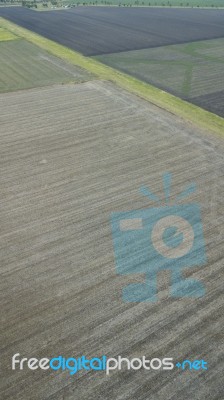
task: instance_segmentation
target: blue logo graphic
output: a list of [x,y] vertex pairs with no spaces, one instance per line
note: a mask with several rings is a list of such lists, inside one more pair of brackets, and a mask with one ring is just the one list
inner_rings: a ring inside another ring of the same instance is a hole
[[176,366],[178,369],[187,370],[197,370],[195,371],[202,370],[208,370],[207,362],[202,359],[203,360],[194,360],[192,361],[188,360],[184,360],[184,361],[180,363],[179,361],[176,365]]
[[[183,270],[190,267],[203,265],[206,261],[205,247],[204,242],[200,211],[199,205],[195,203],[176,205],[169,205],[171,181],[171,174],[167,173],[163,177],[163,182],[165,197],[165,205],[162,205],[162,201],[146,187],[141,188],[140,192],[151,200],[156,201],[160,206],[139,210],[112,213],[111,218],[112,233],[117,273],[122,275],[137,274],[145,274],[145,282],[141,284],[133,284],[129,285],[123,289],[123,301],[128,302],[157,301],[157,273],[163,270],[171,270],[171,282],[170,295],[173,297],[202,297],[205,292],[203,284],[195,279],[185,279],[183,275]],[[196,190],[195,184],[191,184],[176,198],[177,202]]]

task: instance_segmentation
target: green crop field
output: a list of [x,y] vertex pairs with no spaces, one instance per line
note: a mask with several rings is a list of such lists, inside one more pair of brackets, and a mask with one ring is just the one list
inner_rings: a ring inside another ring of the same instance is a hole
[[[60,59],[51,55],[43,50],[23,39],[13,40],[5,40],[0,42],[0,92],[5,92],[22,89],[37,87],[59,83],[80,82],[91,79],[91,75],[85,71],[72,65],[63,63]],[[6,35],[10,36],[6,30]]]
[[222,91],[224,90],[224,38],[219,39],[187,43],[188,44],[166,46],[162,47],[104,55],[95,57],[98,60],[108,65],[130,74],[142,80],[172,93],[184,99],[191,100],[200,96],[205,96],[217,93],[216,97],[218,100],[219,94],[223,97]]

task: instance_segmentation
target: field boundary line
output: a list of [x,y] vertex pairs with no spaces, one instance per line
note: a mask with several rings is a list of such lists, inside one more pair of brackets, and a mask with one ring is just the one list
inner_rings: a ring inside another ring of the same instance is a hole
[[31,31],[17,25],[1,17],[0,18],[0,26],[34,44],[57,57],[69,62],[90,72],[100,79],[112,82],[116,84],[120,87],[138,96],[163,109],[180,117],[185,120],[190,122],[197,126],[222,136],[224,135],[224,118],[203,109],[197,106],[187,102],[173,95],[120,71],[106,65],[92,58],[84,56],[77,52]]

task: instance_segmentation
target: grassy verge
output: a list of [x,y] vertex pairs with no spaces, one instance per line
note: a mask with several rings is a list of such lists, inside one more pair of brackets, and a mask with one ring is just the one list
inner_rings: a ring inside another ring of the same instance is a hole
[[5,29],[14,34],[24,38],[28,41],[37,45],[41,48],[56,56],[84,69],[94,74],[101,79],[110,81],[116,84],[120,87],[130,92],[135,94],[144,99],[184,119],[189,121],[197,126],[216,133],[220,135],[224,135],[224,119],[178,98],[155,87],[105,65],[94,59],[82,56],[81,54],[65,47],[28,30],[18,26],[0,17],[0,27]]
[[0,27],[0,43],[1,41],[5,41],[14,40],[18,38],[18,37],[13,34],[13,33],[8,30],[4,29]]

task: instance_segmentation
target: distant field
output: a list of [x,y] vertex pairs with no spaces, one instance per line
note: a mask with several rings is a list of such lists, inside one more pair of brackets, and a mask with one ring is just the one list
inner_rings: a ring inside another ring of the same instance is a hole
[[132,75],[144,81],[154,85],[182,98],[189,100],[194,103],[220,115],[224,117],[224,104],[223,100],[224,86],[224,38],[214,40],[195,42],[182,45],[175,45],[135,51],[124,52],[100,56],[96,57],[99,61]]
[[[101,5],[114,6],[128,7],[132,6],[137,7],[165,7],[172,8],[170,7],[185,8],[192,8],[190,7],[199,8],[220,8],[224,7],[224,0],[182,0],[184,1],[178,0],[59,0],[56,7],[50,0],[48,3],[39,2],[34,4],[34,10],[40,11],[52,10],[52,8],[61,9],[67,5],[72,6],[97,6]],[[26,0],[31,4],[32,4],[32,0]]]
[[[154,7],[158,6],[163,7],[224,7],[224,0],[170,0],[120,0],[122,1],[116,0],[106,0],[106,3],[106,4],[117,5],[121,4],[122,5],[129,5],[129,4],[137,6],[150,6]],[[105,1],[101,0],[98,0],[97,3],[104,4],[105,4]],[[69,1],[72,3],[72,0]],[[94,0],[92,1],[94,4]]]
[[[43,10],[55,8],[59,8],[67,5],[78,6],[85,6],[89,5],[96,6],[100,5],[125,6],[134,6],[161,7],[185,7],[215,8],[224,7],[224,0],[58,0],[56,6],[53,0],[45,2],[40,0],[36,1],[32,0],[26,0],[30,7],[33,3],[34,10]],[[22,5],[22,1],[16,0],[0,0],[0,5]]]
[[77,7],[70,10],[55,11],[49,12],[37,12],[20,7],[0,8],[0,15],[21,26],[31,30],[45,37],[88,56],[100,55],[124,51],[137,50],[141,49],[189,42],[224,37],[224,10],[184,9],[164,8],[88,7]]
[[156,87],[125,73],[104,64],[93,58],[83,56],[79,53],[35,33],[10,22],[0,17],[0,25],[18,36],[27,40],[53,56],[59,58],[65,62],[89,72],[95,78],[113,82],[120,87],[164,109],[173,114],[177,115],[186,120],[190,121],[194,124],[223,136],[224,128],[224,119],[199,107],[198,107]]
[[[170,7],[224,7],[224,0],[119,0],[103,0],[98,0],[97,3],[103,4],[107,3],[108,4],[117,5],[121,4],[122,5],[126,4],[137,5],[152,6],[157,7],[155,6]],[[96,0],[92,0],[93,3],[96,3]],[[69,2],[73,3],[75,2],[71,0]]]
[[0,92],[4,92],[54,84],[59,83],[79,82],[88,80],[92,76],[87,72],[69,64],[64,63],[59,59],[50,55],[36,46],[24,40],[18,39],[20,40],[4,41],[0,42]]

